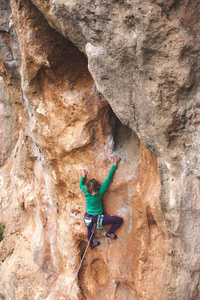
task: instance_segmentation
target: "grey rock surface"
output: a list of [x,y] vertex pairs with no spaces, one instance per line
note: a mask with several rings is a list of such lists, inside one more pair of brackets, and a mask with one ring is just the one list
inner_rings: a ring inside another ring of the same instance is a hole
[[199,199],[199,148],[198,144],[199,136],[199,79],[200,75],[199,62],[199,17],[200,3],[196,1],[88,1],[46,1],[44,6],[40,0],[33,0],[33,2],[44,15],[51,25],[72,41],[80,50],[85,52],[88,58],[88,66],[98,89],[108,101],[116,114],[123,124],[127,125],[136,132],[140,139],[148,149],[155,153],[158,158],[162,188],[160,197],[162,210],[167,228],[166,236],[169,253],[176,253],[165,258],[173,268],[160,275],[166,278],[166,284],[163,288],[164,293],[161,299],[191,299],[196,286],[193,282],[196,271],[200,269],[198,254],[200,247],[199,239],[194,233],[199,227],[200,220],[198,215]]

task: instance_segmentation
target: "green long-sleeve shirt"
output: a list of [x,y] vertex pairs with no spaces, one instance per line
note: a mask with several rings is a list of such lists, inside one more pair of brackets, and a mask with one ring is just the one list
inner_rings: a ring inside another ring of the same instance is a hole
[[102,201],[102,197],[112,179],[113,176],[116,169],[116,166],[113,165],[107,177],[103,183],[100,187],[98,191],[98,195],[94,195],[94,196],[86,192],[86,185],[82,184],[84,183],[85,177],[81,177],[81,178],[79,186],[84,193],[86,200],[86,212],[89,214],[94,215],[98,215],[103,213]]

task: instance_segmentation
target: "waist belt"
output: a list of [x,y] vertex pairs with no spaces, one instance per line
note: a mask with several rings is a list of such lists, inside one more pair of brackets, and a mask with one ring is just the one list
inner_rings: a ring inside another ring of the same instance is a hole
[[[96,215],[92,215],[87,213],[84,214],[84,219],[85,227],[89,227],[92,226],[93,223],[92,216],[95,216],[96,218]],[[103,229],[103,223],[104,215],[100,214],[99,216],[98,214],[97,223],[97,231],[99,231]]]

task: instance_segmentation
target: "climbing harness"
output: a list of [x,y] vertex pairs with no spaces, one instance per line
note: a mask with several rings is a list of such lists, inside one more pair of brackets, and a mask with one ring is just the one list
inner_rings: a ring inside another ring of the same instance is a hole
[[86,248],[82,258],[79,266],[73,281],[68,293],[67,296],[65,300],[69,299],[68,298],[74,283],[76,278],[78,274],[83,261],[89,245],[94,233],[95,233],[96,229],[96,223],[94,223],[92,227],[92,233],[89,240]]
[[[99,233],[99,231],[103,230],[103,222],[104,216],[105,215],[102,214],[98,215],[97,222],[97,233]],[[92,221],[92,216],[90,214],[86,213],[84,215],[84,219],[85,227],[89,227],[92,226],[93,220]]]
[[97,233],[99,233],[99,231],[103,230],[103,223],[104,215],[100,214],[102,215],[98,215],[97,224]]

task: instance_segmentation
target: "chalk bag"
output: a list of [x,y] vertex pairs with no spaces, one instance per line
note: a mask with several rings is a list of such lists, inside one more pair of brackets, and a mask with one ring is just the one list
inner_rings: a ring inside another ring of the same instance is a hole
[[85,227],[89,227],[92,226],[92,217],[87,215],[85,212],[84,219]]

